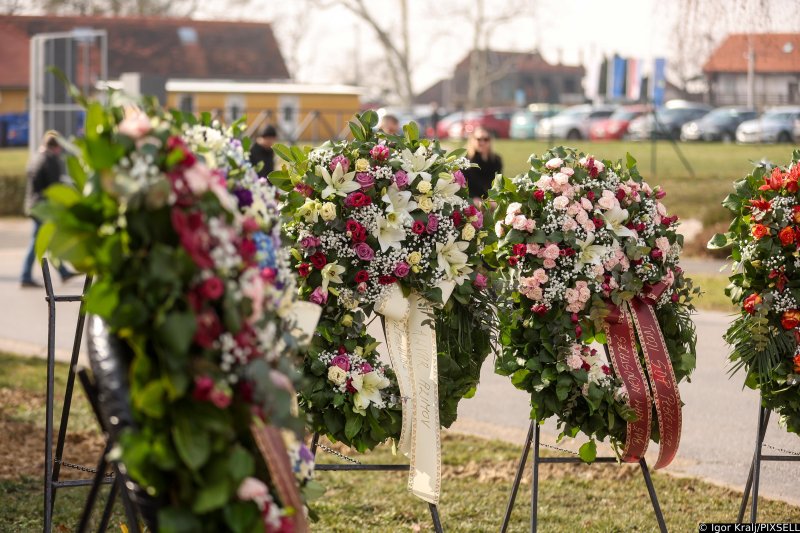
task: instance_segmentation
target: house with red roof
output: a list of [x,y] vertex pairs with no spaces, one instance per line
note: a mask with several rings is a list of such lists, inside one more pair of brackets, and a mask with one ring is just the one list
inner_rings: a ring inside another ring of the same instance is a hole
[[105,30],[107,37],[107,64],[108,80],[98,80],[100,52],[95,49],[86,60],[86,66],[79,64],[72,74],[78,87],[122,87],[123,74],[136,73],[162,80],[168,106],[196,113],[207,112],[231,122],[246,114],[253,129],[269,122],[275,125],[283,138],[308,140],[335,137],[347,129],[346,123],[359,108],[361,90],[357,87],[297,84],[292,81],[270,24],[262,22],[211,20],[154,17],[46,16],[0,16],[0,113],[25,112],[28,108],[30,73],[30,41],[36,35],[48,33],[79,34],[88,30]]
[[800,104],[800,33],[771,33],[769,34],[730,34],[712,53],[703,67],[703,72],[708,82],[710,103],[714,105],[748,105],[748,72],[752,71],[752,81],[753,103],[758,108],[777,105],[793,105]]

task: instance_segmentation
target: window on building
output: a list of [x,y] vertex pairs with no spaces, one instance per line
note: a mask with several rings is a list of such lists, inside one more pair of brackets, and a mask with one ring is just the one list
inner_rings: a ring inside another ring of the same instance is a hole
[[244,95],[236,94],[226,95],[225,110],[225,118],[226,122],[230,123],[235,121],[242,117],[245,113],[246,107],[246,101]]
[[195,102],[194,95],[190,94],[182,94],[178,96],[178,108],[183,112],[190,113],[194,113],[195,109]]
[[571,77],[564,78],[564,84],[563,88],[565,93],[572,94],[579,92],[577,86],[576,79]]

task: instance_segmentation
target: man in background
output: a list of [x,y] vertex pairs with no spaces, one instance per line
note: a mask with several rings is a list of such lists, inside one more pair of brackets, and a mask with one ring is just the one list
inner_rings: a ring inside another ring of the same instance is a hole
[[258,172],[259,177],[267,177],[274,169],[274,151],[272,146],[276,142],[277,134],[275,127],[271,125],[267,125],[256,139],[250,150],[250,161],[255,166],[259,163],[264,163]]
[[[24,260],[21,278],[21,287],[26,288],[33,288],[42,286],[33,280],[32,270],[35,259],[35,245],[41,222],[31,214],[31,209],[43,200],[46,189],[55,184],[64,181],[66,175],[64,162],[62,158],[62,148],[59,142],[59,134],[51,130],[44,135],[39,152],[29,161],[26,171],[27,175],[27,180],[25,204],[25,213],[33,220],[33,231],[28,251]],[[77,275],[69,270],[61,263],[57,269],[63,282]]]

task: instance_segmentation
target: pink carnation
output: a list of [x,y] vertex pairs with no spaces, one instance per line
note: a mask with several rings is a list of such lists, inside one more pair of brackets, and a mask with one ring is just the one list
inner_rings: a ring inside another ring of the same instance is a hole
[[370,154],[375,161],[385,161],[390,156],[389,148],[384,145],[380,144],[375,146],[371,149]]
[[541,252],[541,256],[545,259],[556,260],[560,255],[560,251],[557,245],[551,243],[546,246]]
[[549,160],[545,163],[545,167],[552,170],[559,168],[563,163],[563,160],[557,157]]
[[551,269],[556,267],[556,263],[555,260],[551,259],[544,259],[543,264],[543,266],[547,269]]
[[520,231],[525,231],[527,223],[527,218],[523,215],[516,215],[513,219],[511,224],[513,228]]

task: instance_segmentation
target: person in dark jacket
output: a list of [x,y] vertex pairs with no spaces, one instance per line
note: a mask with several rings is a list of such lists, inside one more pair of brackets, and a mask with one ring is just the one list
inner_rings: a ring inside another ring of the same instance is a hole
[[[41,287],[41,285],[33,280],[32,271],[35,258],[35,245],[41,222],[31,214],[31,209],[43,200],[45,190],[52,185],[59,183],[66,174],[64,162],[61,156],[62,149],[58,139],[58,132],[48,131],[44,136],[40,150],[29,162],[27,169],[27,182],[25,204],[25,211],[31,218],[33,222],[33,231],[28,251],[24,260],[21,278],[21,286],[25,288]],[[63,282],[77,275],[68,269],[61,263],[57,268]]]
[[479,166],[469,168],[464,172],[471,197],[476,200],[481,200],[485,199],[494,179],[496,174],[502,173],[502,159],[492,150],[492,139],[488,131],[480,127],[476,127],[468,139],[467,156],[471,163],[477,164]]
[[267,125],[262,132],[256,139],[250,150],[250,160],[253,165],[260,163],[264,164],[258,172],[259,177],[267,177],[274,169],[274,151],[272,146],[276,142],[277,134],[275,127],[271,125]]

